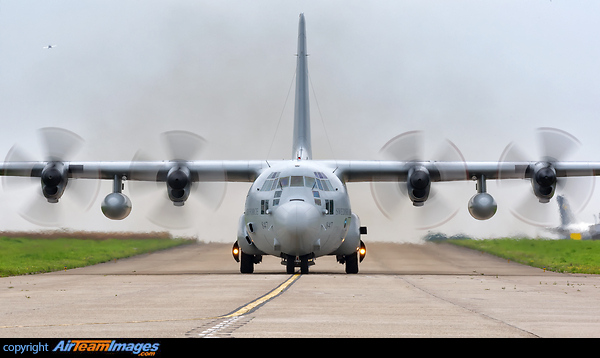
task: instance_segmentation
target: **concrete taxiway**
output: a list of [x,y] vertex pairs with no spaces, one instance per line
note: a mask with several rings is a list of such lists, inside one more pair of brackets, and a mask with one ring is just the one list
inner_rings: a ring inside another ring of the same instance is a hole
[[360,337],[600,337],[600,275],[559,274],[525,266],[474,251],[445,244],[421,244],[367,243],[369,251],[358,275],[347,275],[333,257],[318,258],[309,275],[287,275],[277,258],[267,256],[252,275],[238,274],[238,265],[231,257],[230,244],[200,243],[88,267],[52,273],[2,278],[0,284],[0,337],[59,337],[72,338],[95,337]]

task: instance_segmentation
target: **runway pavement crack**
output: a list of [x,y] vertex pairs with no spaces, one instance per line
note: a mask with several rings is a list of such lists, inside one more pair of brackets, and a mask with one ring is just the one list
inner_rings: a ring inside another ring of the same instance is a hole
[[531,335],[537,338],[541,337],[536,334],[497,318],[491,316],[482,312],[477,311],[473,309],[460,304],[454,301],[436,294],[423,288],[418,286],[414,283],[409,280],[405,277],[398,277],[408,284],[414,288],[430,296],[448,303],[452,305],[468,311],[483,317],[487,319],[495,321]]

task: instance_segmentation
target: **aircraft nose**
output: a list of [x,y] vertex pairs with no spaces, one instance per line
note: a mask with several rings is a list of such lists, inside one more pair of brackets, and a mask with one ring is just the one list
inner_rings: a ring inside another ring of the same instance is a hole
[[279,206],[273,213],[275,234],[277,239],[281,246],[281,252],[291,255],[300,256],[308,254],[313,251],[313,244],[319,232],[321,214],[317,207],[302,201],[296,201],[292,200]]

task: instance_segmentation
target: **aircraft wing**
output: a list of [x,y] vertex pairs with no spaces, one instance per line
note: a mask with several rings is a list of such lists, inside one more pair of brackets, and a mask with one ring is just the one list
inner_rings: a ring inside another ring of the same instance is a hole
[[[162,196],[157,197],[156,204],[148,218],[158,225],[170,228],[186,228],[194,219],[183,212],[171,208],[184,205],[193,191],[202,197],[203,202],[210,206],[219,206],[225,192],[218,186],[211,185],[211,182],[253,182],[268,165],[267,161],[142,161],[120,162],[82,162],[50,160],[48,161],[9,161],[0,164],[0,175],[15,177],[34,177],[41,185],[41,196],[30,196],[28,191],[21,194],[22,201],[16,203],[22,216],[28,220],[40,225],[55,226],[62,222],[64,216],[61,208],[66,206],[50,205],[64,199],[69,203],[75,203],[77,208],[86,210],[98,194],[100,180],[113,180],[113,191],[102,200],[101,209],[105,216],[114,220],[121,220],[127,217],[132,209],[132,203],[128,196],[122,193],[123,181],[164,182],[168,200]],[[201,190],[193,184],[206,181]]]
[[[409,182],[412,175],[421,175],[431,182],[476,180],[483,176],[486,180],[519,179],[544,179],[552,185],[558,177],[595,176],[600,175],[600,162],[448,162],[426,161],[385,161],[351,160],[349,161],[317,161],[331,168],[343,182]],[[0,175],[7,176],[40,177],[57,182],[70,178],[111,180],[117,177],[123,180],[144,181],[167,181],[169,173],[183,167],[192,182],[216,181],[239,182],[253,182],[263,170],[269,167],[269,163],[261,160],[247,161],[221,161],[207,160],[202,161],[75,162],[54,162],[50,161],[28,162],[5,162],[0,164]]]
[[407,182],[411,169],[421,168],[427,171],[432,182],[471,180],[479,178],[483,175],[487,179],[530,179],[543,168],[549,169],[550,173],[554,172],[556,178],[582,176],[595,176],[600,175],[600,162],[447,162],[425,161],[334,161],[327,163],[329,167],[335,168],[335,172],[344,182],[363,182],[392,181]]
[[[554,196],[557,182],[560,178],[581,176],[586,177],[600,175],[600,162],[480,162],[446,161],[375,161],[361,160],[339,161],[322,161],[316,160],[311,162],[330,168],[343,182],[397,182],[406,187],[406,191],[414,206],[423,206],[428,199],[432,183],[441,182],[477,180],[477,193],[469,201],[469,211],[474,218],[481,220],[489,219],[495,214],[497,206],[493,198],[486,191],[486,180],[530,179],[535,196],[544,204]],[[43,196],[51,203],[57,203],[62,196],[70,179],[101,179],[114,181],[113,192],[106,197],[102,205],[103,214],[112,219],[124,219],[131,211],[131,202],[121,191],[122,181],[136,181],[165,182],[168,196],[174,206],[182,206],[189,197],[193,183],[202,182],[254,182],[265,169],[278,162],[257,161],[143,161],[121,162],[73,162],[67,161],[5,162],[0,165],[0,176],[40,177]],[[383,200],[390,200],[388,191],[373,194],[381,209]]]
[[[400,198],[396,197],[398,190],[383,183],[379,184],[375,182],[397,182],[416,207],[424,206],[430,195],[432,183],[441,182],[477,180],[476,193],[470,200],[468,206],[470,214],[478,220],[487,220],[496,213],[497,205],[494,199],[486,190],[486,180],[527,179],[531,181],[535,202],[548,203],[555,193],[558,183],[568,177],[592,177],[600,174],[600,162],[564,162],[560,161],[550,162],[468,162],[464,161],[447,162],[425,161],[338,161],[328,163],[329,168],[334,168],[334,172],[343,182],[372,182],[372,192],[380,210],[387,216],[391,218]],[[540,218],[531,219],[532,213],[544,213],[536,207],[521,207],[514,212],[521,219],[530,223],[540,222]],[[445,222],[441,218],[435,222]],[[594,181],[589,186],[593,189]]]
[[[352,160],[348,161],[319,161],[334,170],[335,174],[345,182],[407,181],[411,168],[426,168],[432,182],[472,180],[483,175],[488,179],[531,179],[534,173],[541,168],[552,168],[557,177],[593,176],[600,175],[600,162],[475,162],[395,161]],[[44,169],[56,164],[62,165],[69,178],[98,179],[112,179],[116,176],[123,177],[127,180],[148,181],[165,181],[167,173],[174,167],[184,166],[189,169],[195,181],[253,182],[264,169],[270,166],[268,162],[259,160],[249,161],[223,161],[208,160],[204,161],[94,162],[8,162],[0,163],[0,175],[9,176],[40,177]]]
[[188,162],[182,161],[154,161],[152,162],[5,162],[0,165],[0,175],[8,176],[41,177],[45,170],[55,169],[56,173],[67,178],[92,179],[113,179],[117,176],[122,179],[140,181],[166,181],[169,171],[178,167],[186,167],[189,171],[193,181],[219,181],[242,182],[252,182],[268,164],[263,161],[192,161]]

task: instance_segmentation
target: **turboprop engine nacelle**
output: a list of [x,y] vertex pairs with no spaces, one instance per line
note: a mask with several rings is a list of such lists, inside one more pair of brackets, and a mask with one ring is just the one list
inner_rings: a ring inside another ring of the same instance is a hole
[[67,170],[63,163],[59,162],[50,162],[42,169],[41,176],[42,193],[49,203],[57,203],[59,199],[63,194],[67,184],[68,175],[67,174]]
[[188,168],[184,166],[179,166],[171,169],[168,173],[166,181],[167,185],[168,196],[175,206],[183,206],[185,202],[189,196],[192,181],[190,172]]
[[419,166],[418,167],[414,167],[409,170],[406,184],[407,186],[408,194],[414,206],[423,206],[429,195],[431,181],[429,171],[425,167]]
[[533,174],[531,180],[534,193],[541,203],[548,203],[553,196],[555,191],[557,179],[555,169],[547,163],[540,163],[535,163]]

